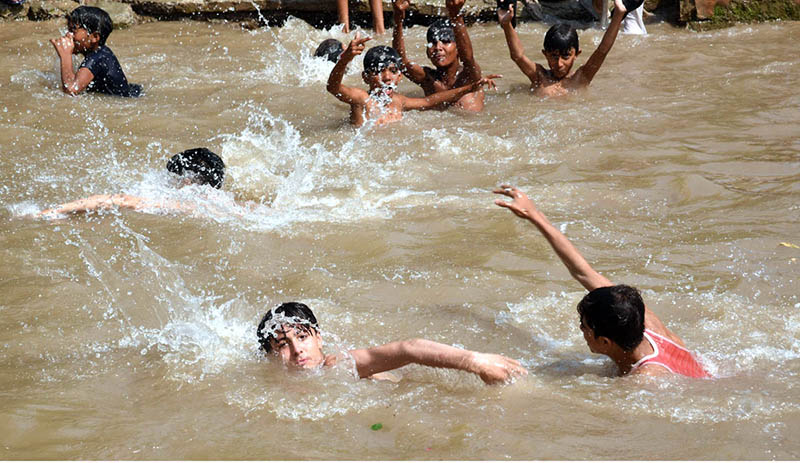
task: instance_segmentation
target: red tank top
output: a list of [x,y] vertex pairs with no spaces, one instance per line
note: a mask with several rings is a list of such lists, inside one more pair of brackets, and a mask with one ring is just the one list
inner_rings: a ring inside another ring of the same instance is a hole
[[645,330],[644,335],[653,347],[654,352],[636,362],[633,366],[631,372],[647,364],[653,364],[661,366],[674,373],[695,378],[710,378],[710,375],[688,350],[680,346],[667,338],[656,333],[650,330]]

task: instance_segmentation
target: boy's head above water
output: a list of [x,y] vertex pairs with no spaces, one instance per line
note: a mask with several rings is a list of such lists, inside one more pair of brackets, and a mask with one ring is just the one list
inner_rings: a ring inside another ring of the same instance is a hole
[[576,58],[580,53],[578,34],[575,28],[565,23],[561,23],[552,26],[547,32],[545,36],[542,52],[546,58],[550,69],[556,78],[562,78],[568,75]]
[[458,52],[456,44],[454,31],[452,23],[446,19],[440,19],[435,22],[428,28],[427,35],[427,47],[426,52],[428,57],[437,68],[447,67],[458,61]]
[[84,29],[87,35],[95,39],[98,47],[105,45],[107,39],[113,29],[113,24],[111,19],[107,12],[98,7],[86,6],[80,6],[72,11],[66,16],[69,30],[73,34],[76,45],[76,51],[87,51],[87,47],[81,43],[77,33],[79,29]]
[[402,76],[401,70],[402,62],[398,53],[394,48],[387,46],[376,46],[368,50],[364,55],[363,64],[364,70],[362,77],[371,90],[376,88],[396,86]]
[[325,357],[322,351],[322,342],[316,317],[308,306],[302,303],[294,302],[287,302],[272,309],[265,314],[257,328],[257,338],[262,349],[268,353],[273,352],[280,357],[285,365],[297,368],[315,368],[324,362]]
[[323,58],[334,63],[337,62],[344,48],[342,42],[336,39],[330,38],[321,42],[314,54],[314,56]]
[[221,188],[224,179],[225,169],[224,163],[220,157],[206,148],[194,148],[182,152],[173,156],[168,162],[166,167],[168,171],[180,176],[191,175],[194,183],[203,184],[208,184],[217,189]]

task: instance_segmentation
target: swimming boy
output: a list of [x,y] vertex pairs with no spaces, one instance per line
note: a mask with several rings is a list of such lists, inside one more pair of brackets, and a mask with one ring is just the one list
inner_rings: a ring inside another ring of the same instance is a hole
[[495,203],[510,210],[516,215],[533,223],[547,240],[573,277],[590,292],[578,304],[581,331],[591,351],[608,356],[615,362],[621,375],[632,374],[662,375],[673,373],[691,377],[704,378],[710,377],[703,367],[686,348],[684,342],[664,325],[656,315],[646,307],[637,289],[624,285],[616,285],[593,269],[565,235],[555,228],[524,193],[515,187],[502,185],[493,192],[513,198],[511,202],[498,199]]
[[[49,40],[56,50],[60,60],[62,89],[66,94],[75,95],[85,90],[119,96],[138,97],[142,88],[137,84],[129,84],[115,55],[105,44],[113,28],[110,16],[100,8],[88,6],[80,6],[67,15],[68,32],[62,37]],[[84,59],[77,72],[73,72],[73,62],[72,55],[77,53],[84,54]]]
[[[454,347],[423,339],[412,339],[365,349],[355,349],[347,352],[354,362],[359,378],[366,378],[413,363],[433,367],[456,369],[476,374],[487,384],[507,382],[515,377],[527,374],[527,370],[515,360],[500,355],[475,352]],[[257,327],[257,337],[262,350],[280,357],[285,366],[296,369],[309,369],[334,366],[343,357],[333,354],[325,355],[322,350],[322,339],[316,318],[308,306],[296,301],[282,304],[266,313]]]
[[350,123],[355,126],[361,126],[366,119],[375,120],[378,125],[400,120],[404,111],[432,109],[444,103],[457,101],[461,97],[486,85],[493,89],[494,83],[492,79],[502,77],[498,75],[492,75],[461,87],[436,93],[424,98],[410,98],[394,92],[401,77],[401,61],[397,51],[390,47],[384,46],[373,47],[364,56],[364,70],[361,77],[369,87],[369,91],[343,85],[342,79],[348,64],[356,56],[363,52],[365,42],[372,39],[368,37],[362,38],[358,32],[355,37],[344,51],[331,72],[326,89],[341,101],[350,104]]
[[[446,6],[450,20],[439,20],[432,24],[427,31],[427,55],[435,68],[421,66],[410,61],[405,50],[402,24],[411,0],[394,0],[393,5],[394,17],[393,46],[398,52],[402,60],[404,75],[422,88],[426,96],[478,82],[482,76],[480,67],[475,61],[471,43],[461,11],[466,0],[446,0]],[[452,104],[461,108],[472,111],[481,111],[484,106],[484,92],[480,89],[463,96]],[[451,103],[440,104],[440,109],[449,105]]]
[[[188,184],[209,185],[217,189],[221,188],[224,178],[224,163],[220,157],[206,148],[194,148],[175,155],[168,161],[167,166],[168,171],[180,177],[179,188]],[[181,211],[190,211],[194,209],[193,205],[176,201],[157,201],[145,198],[123,194],[113,195],[94,195],[87,198],[66,203],[54,208],[41,211],[35,216],[56,216],[71,213],[78,213],[104,209],[119,208],[138,210],[150,208],[167,209]]]
[[572,72],[572,68],[577,57],[581,53],[577,33],[574,27],[563,23],[552,26],[545,35],[543,53],[547,61],[549,69],[531,61],[525,54],[519,37],[511,22],[515,13],[512,5],[508,10],[498,9],[498,19],[503,30],[512,59],[531,82],[531,89],[535,95],[542,97],[563,96],[569,92],[587,87],[595,76],[612,47],[617,36],[623,19],[628,11],[622,0],[615,0],[615,8],[609,25],[598,47],[583,66]]

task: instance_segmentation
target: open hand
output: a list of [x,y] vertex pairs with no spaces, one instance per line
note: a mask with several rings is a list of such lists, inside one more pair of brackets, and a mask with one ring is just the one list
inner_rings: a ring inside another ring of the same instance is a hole
[[74,48],[74,43],[72,33],[68,31],[64,36],[52,39],[50,39],[50,42],[54,47],[57,53],[62,56],[67,55],[67,56],[73,54]]
[[348,48],[342,53],[348,53],[349,56],[355,56],[360,54],[364,52],[366,42],[373,39],[367,36],[362,38],[360,35],[360,32],[356,32],[355,36],[348,46]]
[[511,23],[511,22],[514,17],[515,13],[514,9],[514,5],[510,5],[508,10],[498,8],[497,12],[498,20],[501,26],[504,26]]
[[493,190],[493,193],[500,194],[514,199],[510,203],[501,199],[495,200],[495,204],[501,207],[504,207],[510,210],[519,217],[528,219],[531,218],[534,213],[538,212],[535,205],[532,200],[530,200],[526,194],[517,188],[503,184],[500,188]]
[[489,89],[495,89],[496,85],[494,79],[502,78],[502,75],[496,74],[493,74],[486,76],[477,81],[473,83],[473,87],[477,90],[485,85]]
[[516,360],[497,354],[492,354],[473,352],[473,371],[487,384],[506,383],[517,377],[527,375],[527,370]]

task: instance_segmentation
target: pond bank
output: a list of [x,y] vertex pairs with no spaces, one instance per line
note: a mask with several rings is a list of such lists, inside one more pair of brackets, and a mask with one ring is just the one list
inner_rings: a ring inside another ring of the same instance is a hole
[[[337,21],[335,3],[331,0],[88,0],[80,2],[69,0],[29,0],[20,5],[10,5],[0,0],[0,20],[43,20],[62,17],[80,4],[100,6],[111,14],[116,28],[154,20],[171,20],[187,18],[199,20],[223,20],[240,21],[246,27],[257,27],[261,25],[280,25],[290,16],[298,17],[318,28],[330,28]],[[775,20],[800,20],[800,0],[645,0],[646,22],[664,22],[696,30],[724,27],[739,23],[759,22]],[[520,7],[522,19],[550,21],[564,20],[590,23],[593,19],[579,0],[540,0],[535,14]],[[411,24],[427,24],[437,17],[445,15],[444,0],[424,0],[413,2],[408,20]],[[493,21],[495,16],[495,0],[472,0],[463,8],[467,21]],[[369,8],[367,0],[350,0],[351,19],[356,26],[369,27]],[[391,24],[391,2],[384,0],[384,12],[387,24]]]

